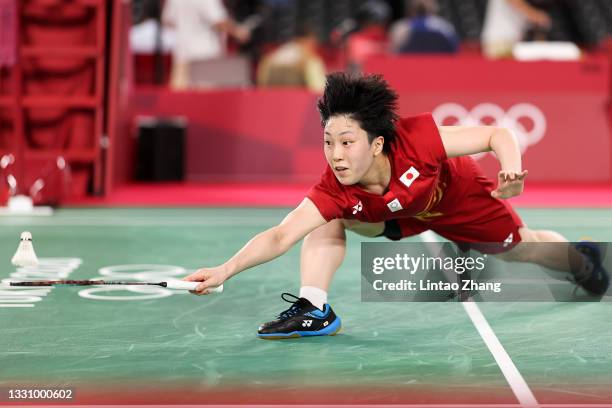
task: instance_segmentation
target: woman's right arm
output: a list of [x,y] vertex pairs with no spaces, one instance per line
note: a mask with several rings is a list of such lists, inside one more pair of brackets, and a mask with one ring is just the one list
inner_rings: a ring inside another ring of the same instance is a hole
[[306,197],[300,205],[288,214],[280,224],[258,234],[254,237],[240,250],[236,254],[223,264],[215,267],[199,269],[184,280],[202,282],[193,293],[200,295],[209,293],[209,288],[218,286],[234,275],[252,267],[268,262],[283,254],[306,235],[326,222],[315,205]]

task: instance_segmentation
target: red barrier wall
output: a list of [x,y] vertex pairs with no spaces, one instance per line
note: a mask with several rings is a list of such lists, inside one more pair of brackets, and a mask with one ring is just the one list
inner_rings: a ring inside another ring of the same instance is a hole
[[133,106],[135,115],[184,116],[189,120],[186,155],[186,172],[188,181],[279,181],[294,182],[316,180],[324,167],[320,122],[316,108],[317,95],[301,90],[240,90],[205,92],[175,92],[148,90],[137,91]]
[[[611,149],[606,110],[609,85],[608,63],[606,59],[594,58],[579,62],[544,62],[522,63],[510,61],[493,62],[473,57],[397,57],[372,60],[366,64],[366,71],[382,73],[400,93],[400,112],[405,115],[431,110],[440,124],[455,124],[460,118],[466,123],[496,123],[514,128],[524,148],[524,167],[530,170],[530,180],[546,182],[606,182],[612,180],[610,153]],[[325,164],[321,147],[322,134],[315,104],[317,95],[301,90],[242,90],[203,92],[176,92],[139,89],[132,103],[133,115],[184,116],[189,120],[187,143],[187,179],[194,181],[266,181],[309,182],[317,180]],[[492,156],[486,155],[479,159],[488,174],[495,174],[498,164]]]
[[[496,124],[514,129],[524,151],[524,167],[530,171],[530,181],[556,182],[599,182],[612,180],[610,135],[608,125],[607,107],[609,96],[609,65],[607,57],[590,57],[578,62],[538,62],[490,61],[475,57],[387,57],[369,60],[365,67],[366,72],[381,73],[401,95],[400,112],[406,114],[417,111],[432,111],[438,124]],[[482,156],[479,161],[487,173],[494,174],[498,169],[498,163],[492,154]]]

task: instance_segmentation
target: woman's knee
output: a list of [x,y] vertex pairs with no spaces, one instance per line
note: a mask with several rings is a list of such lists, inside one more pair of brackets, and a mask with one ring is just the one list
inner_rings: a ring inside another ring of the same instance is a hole
[[348,230],[363,236],[374,237],[381,235],[384,230],[384,222],[378,223],[365,223],[357,220],[339,219],[335,219],[309,233],[305,238],[307,240],[311,240],[321,238],[338,238],[345,239],[345,230]]
[[310,241],[318,239],[336,238],[341,239],[345,239],[345,228],[341,220],[335,219],[317,228],[305,236],[304,241]]

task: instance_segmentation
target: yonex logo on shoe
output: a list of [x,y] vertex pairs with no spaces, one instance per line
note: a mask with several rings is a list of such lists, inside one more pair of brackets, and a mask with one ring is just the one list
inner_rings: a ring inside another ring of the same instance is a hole
[[311,320],[304,320],[302,324],[303,327],[311,327],[313,321]]
[[323,324],[324,328],[325,327],[329,324],[328,321],[325,321]]

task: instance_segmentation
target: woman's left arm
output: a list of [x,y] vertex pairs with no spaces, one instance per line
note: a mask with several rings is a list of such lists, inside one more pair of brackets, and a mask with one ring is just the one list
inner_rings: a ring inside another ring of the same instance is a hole
[[498,175],[498,187],[491,194],[494,198],[509,198],[521,194],[524,187],[524,181],[527,171],[522,171],[521,154],[516,137],[510,129],[492,126],[440,126],[439,130],[445,151],[449,158],[491,151],[495,153],[502,167]]

